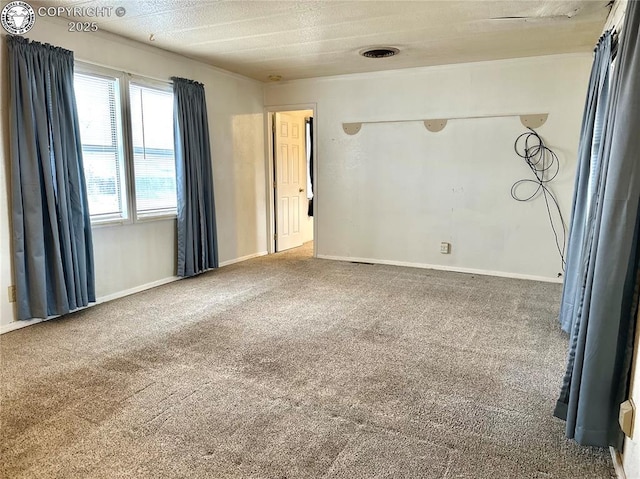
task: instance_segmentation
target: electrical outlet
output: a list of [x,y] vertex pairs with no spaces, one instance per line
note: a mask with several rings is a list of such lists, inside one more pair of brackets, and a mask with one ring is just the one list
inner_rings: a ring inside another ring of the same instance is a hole
[[16,286],[14,285],[12,285],[8,287],[8,292],[9,302],[11,303],[16,302]]
[[631,438],[633,431],[633,426],[635,411],[635,404],[631,398],[620,405],[619,414],[619,424],[621,429],[626,436]]
[[443,254],[450,254],[451,248],[451,244],[447,242],[441,242],[440,248],[440,252]]

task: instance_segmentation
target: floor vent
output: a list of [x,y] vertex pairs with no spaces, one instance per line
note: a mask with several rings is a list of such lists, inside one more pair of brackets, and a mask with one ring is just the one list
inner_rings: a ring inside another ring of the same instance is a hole
[[366,49],[360,52],[360,55],[369,58],[384,58],[394,56],[399,53],[399,49],[392,47],[378,47]]

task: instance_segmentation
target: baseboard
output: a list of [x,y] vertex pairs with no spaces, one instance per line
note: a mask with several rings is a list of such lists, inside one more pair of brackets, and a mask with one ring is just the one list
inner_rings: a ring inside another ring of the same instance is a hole
[[384,260],[367,258],[347,257],[328,255],[324,255],[318,254],[316,258],[343,261],[369,263],[408,267],[464,273],[520,279],[556,283],[562,283],[562,278],[552,278],[541,276],[530,275],[515,273],[474,269],[449,266],[389,260]]
[[10,323],[6,324],[0,326],[0,335],[19,329],[42,322],[46,321],[49,319],[53,319],[55,316],[51,318],[36,318],[28,320],[16,320]]
[[[177,276],[172,276],[155,281],[104,296],[98,297],[95,302],[83,308],[78,308],[76,311],[97,305],[109,301],[117,299],[173,282],[182,279]],[[37,324],[60,316],[53,316],[48,318],[36,318],[29,320],[16,320],[4,325],[0,325],[0,335],[6,333],[32,325]],[[248,255],[220,263],[219,266],[222,267],[248,260],[257,257],[267,255],[266,251]]]
[[610,446],[609,448],[615,472],[616,472],[617,479],[626,479],[626,475],[624,470],[622,458],[620,453],[614,447]]
[[219,263],[220,268],[221,267],[228,266],[233,264],[249,260],[258,257],[267,255],[269,253],[266,251],[261,251],[263,252],[254,253],[237,258]]
[[[156,287],[182,279],[177,276],[172,276],[121,291],[108,295],[96,298],[96,302],[75,310],[73,311],[79,311],[103,303],[116,299],[124,297]],[[58,317],[61,315],[55,315],[47,318],[36,318],[28,320],[16,320],[10,323],[0,326],[0,335],[12,331],[53,319]]]
[[104,296],[97,298],[95,304],[99,304],[116,299],[124,297],[150,289],[182,279],[182,277],[174,276],[169,277],[158,280],[133,287],[126,290],[120,291]]

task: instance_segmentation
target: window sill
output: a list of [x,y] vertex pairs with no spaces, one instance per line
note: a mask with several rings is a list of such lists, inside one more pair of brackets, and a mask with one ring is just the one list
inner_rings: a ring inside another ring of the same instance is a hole
[[158,221],[177,221],[177,214],[167,214],[165,215],[157,215],[143,216],[136,218],[134,222],[130,219],[109,220],[95,221],[91,221],[91,229],[97,229],[130,225],[142,223],[146,223]]
[[177,213],[167,213],[165,214],[156,214],[142,215],[137,217],[135,221],[137,223],[144,223],[154,221],[158,221],[177,220]]
[[103,220],[91,220],[91,229],[110,227],[132,224],[132,221],[129,219],[107,219]]

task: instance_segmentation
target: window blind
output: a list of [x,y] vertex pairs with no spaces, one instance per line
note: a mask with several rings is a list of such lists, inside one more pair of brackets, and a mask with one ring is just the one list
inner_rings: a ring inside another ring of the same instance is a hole
[[90,213],[92,217],[112,218],[117,217],[122,218],[126,217],[125,197],[123,192],[124,172],[120,127],[118,79],[114,78],[76,73],[74,77],[74,84],[77,106]]
[[166,91],[130,82],[129,90],[131,113],[132,143],[135,181],[136,208],[138,217],[166,213],[175,213],[177,205],[173,125],[173,95],[171,91]]

